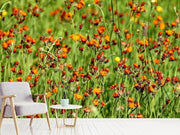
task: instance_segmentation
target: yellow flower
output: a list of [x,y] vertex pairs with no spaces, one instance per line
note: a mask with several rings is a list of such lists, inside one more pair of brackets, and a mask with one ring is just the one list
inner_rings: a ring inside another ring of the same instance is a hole
[[156,10],[159,12],[162,12],[163,10],[161,6],[157,6]]
[[93,89],[93,93],[94,93],[98,95],[102,93],[102,89],[101,91],[100,88],[95,88]]
[[72,38],[74,41],[78,41],[80,38],[79,34],[73,34],[68,37]]
[[120,57],[115,57],[115,61],[118,62],[120,62]]
[[157,0],[151,0],[151,3],[157,3]]
[[132,16],[130,19],[131,22],[136,22],[137,24],[138,20],[138,19]]
[[52,93],[51,92],[47,92],[46,98],[50,98],[52,95]]
[[6,16],[8,13],[5,11],[3,11],[2,14],[2,16]]
[[74,95],[75,99],[77,99],[78,100],[83,98],[83,95],[82,95],[75,93]]

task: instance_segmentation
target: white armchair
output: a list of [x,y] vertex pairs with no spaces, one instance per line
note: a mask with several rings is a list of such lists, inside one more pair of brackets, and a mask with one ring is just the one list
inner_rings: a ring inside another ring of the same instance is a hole
[[[32,122],[35,114],[41,114],[45,113],[46,115],[49,128],[51,130],[48,111],[46,101],[45,94],[35,94],[35,103],[33,100],[29,84],[26,82],[1,82],[0,85],[0,96],[1,94],[0,101],[1,114],[0,121],[0,130],[1,128],[3,118],[9,117],[13,117],[17,135],[19,135],[19,133],[17,123],[16,116],[24,116],[31,115],[30,126],[32,125]],[[43,103],[37,103],[40,95],[41,96],[43,97]]]

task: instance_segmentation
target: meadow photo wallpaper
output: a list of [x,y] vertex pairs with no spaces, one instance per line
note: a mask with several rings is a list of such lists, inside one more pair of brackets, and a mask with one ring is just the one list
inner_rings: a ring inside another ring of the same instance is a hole
[[[82,109],[79,112],[79,117],[84,118],[180,118],[180,0],[0,0],[0,82],[15,81],[24,81],[28,82],[31,88],[32,94],[39,93],[47,93],[46,97],[48,106],[56,104],[60,104],[61,98],[68,98],[70,104],[82,105]],[[49,108],[50,117],[54,117],[54,110]],[[67,110],[62,110],[57,114],[61,117]],[[75,113],[68,111],[68,117],[72,117]],[[39,118],[46,117],[43,115],[35,115]]]

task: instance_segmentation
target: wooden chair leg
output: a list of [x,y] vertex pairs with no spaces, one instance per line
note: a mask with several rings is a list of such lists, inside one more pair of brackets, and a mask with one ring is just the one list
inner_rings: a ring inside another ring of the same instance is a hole
[[[46,113],[47,123],[48,121],[49,130],[51,130],[51,127],[49,117],[48,110]],[[47,103],[46,102],[46,98],[44,94],[43,99],[43,101],[46,105]]]
[[4,99],[3,100],[1,111],[0,122],[0,130],[1,128],[4,115],[4,113],[6,102],[7,101],[6,98]]
[[[33,122],[34,115],[32,115],[31,118],[30,122],[30,126],[32,126],[32,122]],[[35,99],[35,102],[38,102],[39,98],[39,97],[38,95]]]
[[49,116],[48,112],[46,112],[46,116],[49,128],[49,130],[51,130],[50,119],[49,121]]
[[11,96],[10,99],[11,109],[12,113],[14,122],[16,130],[17,135],[19,135],[18,126],[17,125],[16,114],[14,105],[13,98]]
[[31,115],[30,126],[32,126],[32,122],[33,122],[34,115]]
[[56,121],[57,129],[59,127],[58,122],[57,110],[55,108],[55,113]]

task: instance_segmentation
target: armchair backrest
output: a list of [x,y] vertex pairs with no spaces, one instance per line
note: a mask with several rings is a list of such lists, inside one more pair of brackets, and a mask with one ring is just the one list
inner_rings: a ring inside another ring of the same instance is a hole
[[[15,99],[14,97],[14,102],[33,102],[32,96],[30,88],[29,83],[25,82],[1,82],[0,85],[0,108],[2,104],[2,100],[1,96],[14,95],[16,95]],[[9,100],[9,98],[7,101],[8,104]]]

